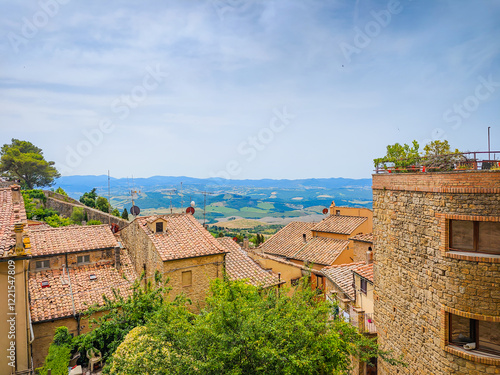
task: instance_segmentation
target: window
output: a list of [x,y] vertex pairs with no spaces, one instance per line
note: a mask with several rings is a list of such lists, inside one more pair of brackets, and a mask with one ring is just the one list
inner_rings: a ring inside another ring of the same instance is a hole
[[316,284],[317,289],[323,289],[324,281],[323,276],[321,276],[317,275],[316,278],[317,281],[316,282],[317,286]]
[[361,284],[360,288],[362,293],[367,294],[367,280],[365,279],[361,279]]
[[495,254],[500,254],[500,222],[475,221],[455,220],[450,220],[450,233],[449,244],[450,250],[472,252],[477,252]]
[[40,261],[36,261],[35,267],[37,268],[35,269],[45,269],[50,268],[50,260],[44,260]]
[[157,222],[156,225],[156,232],[163,232],[163,222]]
[[300,278],[294,278],[296,279],[291,279],[291,285],[294,286],[298,286],[299,284]]
[[494,322],[472,319],[467,318],[453,314],[449,314],[449,340],[450,344],[462,347],[468,344],[474,350],[493,354],[500,355],[500,322]]
[[340,215],[340,210],[336,210],[336,215]]
[[183,287],[187,287],[192,285],[192,271],[184,271],[186,272],[182,272],[182,285]]
[[80,255],[82,256],[77,256],[77,263],[79,264],[90,263],[90,255]]

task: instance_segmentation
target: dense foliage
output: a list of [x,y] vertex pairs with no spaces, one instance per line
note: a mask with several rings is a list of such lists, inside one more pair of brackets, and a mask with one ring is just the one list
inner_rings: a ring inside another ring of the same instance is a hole
[[406,144],[402,145],[398,143],[387,146],[387,153],[384,157],[374,159],[374,164],[377,169],[381,167],[396,172],[414,172],[419,171],[421,166],[425,166],[430,171],[449,171],[453,169],[467,164],[468,160],[463,154],[462,156],[457,148],[453,153],[447,140],[442,141],[436,140],[427,144],[424,148],[423,153],[419,153],[419,145],[417,141],[413,141],[411,146]]
[[47,375],[50,368],[52,375],[68,375],[68,365],[70,358],[72,346],[72,339],[67,327],[57,327],[53,342],[49,348],[48,356],[46,357],[43,367],[36,369],[40,375]]
[[122,219],[127,220],[129,219],[129,217],[128,213],[127,208],[124,208],[122,213],[121,216]]
[[96,329],[72,340],[73,351],[79,350],[84,360],[86,351],[92,348],[99,349],[106,361],[105,374],[194,374],[347,374],[350,366],[351,356],[356,356],[365,361],[377,355],[393,364],[401,362],[387,358],[387,354],[379,351],[374,341],[357,332],[356,328],[342,320],[332,318],[333,305],[320,298],[310,287],[306,278],[291,295],[287,290],[269,289],[263,290],[240,281],[214,280],[204,306],[198,315],[189,311],[189,301],[181,295],[172,301],[168,296],[169,288],[157,273],[146,285],[143,278],[135,283],[132,295],[128,298],[122,298],[116,291],[114,300],[105,299],[105,306],[99,309],[89,309],[89,316],[99,310],[108,311],[98,319],[91,321]]
[[0,174],[11,179],[18,179],[24,188],[31,189],[38,187],[49,186],[53,184],[55,179],[61,176],[54,166],[54,162],[45,160],[42,150],[34,145],[30,142],[13,139],[11,144],[4,144],[0,150]]

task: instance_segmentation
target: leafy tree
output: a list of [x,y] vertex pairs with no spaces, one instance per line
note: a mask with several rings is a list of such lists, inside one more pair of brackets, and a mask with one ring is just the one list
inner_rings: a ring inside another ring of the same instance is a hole
[[[438,140],[436,140],[427,144],[424,148],[425,153],[424,156],[441,155],[450,154],[452,153],[451,148],[447,140],[442,141]],[[455,149],[454,153],[459,153],[459,149]]]
[[66,218],[62,217],[57,214],[53,214],[53,215],[47,217],[43,220],[48,224],[53,227],[59,227],[71,225],[73,224],[73,222],[70,218]]
[[120,213],[118,209],[116,208],[114,208],[111,213],[113,216],[120,217]]
[[11,144],[4,144],[0,150],[0,173],[9,178],[14,179],[19,179],[24,187],[31,189],[38,186],[42,187],[52,185],[55,179],[59,178],[60,174],[54,166],[54,162],[45,160],[41,149],[37,147],[30,142],[13,139]]
[[69,196],[68,195],[65,191],[65,190],[60,187],[58,187],[55,191],[55,193],[60,194],[65,196]]
[[186,314],[185,309],[172,310],[172,305],[158,313],[150,315],[150,319],[145,326],[132,331],[118,347],[105,370],[109,374],[137,374],[146,373],[179,374],[343,374],[349,370],[352,355],[363,361],[378,355],[392,364],[402,363],[388,357],[387,353],[379,351],[374,341],[359,333],[356,328],[342,320],[331,319],[333,305],[318,298],[305,280],[290,297],[286,290],[279,292],[275,289],[261,290],[242,281],[218,280],[213,281],[205,308],[200,315]]
[[96,203],[95,208],[103,212],[108,213],[109,213],[110,207],[110,205],[107,199],[103,197],[98,196],[96,200]]
[[50,368],[52,375],[67,375],[71,353],[72,339],[67,327],[57,327],[54,337],[53,342],[50,346],[48,355],[45,359],[43,367],[36,369],[40,375],[47,375]]
[[79,224],[81,224],[84,219],[84,208],[82,207],[74,207],[72,211],[71,219],[74,223]]
[[96,190],[96,188],[93,188],[90,192],[86,192],[80,197],[79,201],[85,205],[92,208],[95,208],[97,195]]
[[129,218],[127,208],[124,208],[124,209],[121,215],[121,218],[125,220],[129,220]]
[[411,146],[407,144],[402,145],[398,143],[391,145],[387,145],[387,152],[385,157],[374,159],[374,163],[375,167],[379,167],[381,164],[386,165],[386,163],[393,163],[396,168],[400,167],[405,168],[409,166],[414,165],[420,160],[419,147],[418,142],[414,140]]

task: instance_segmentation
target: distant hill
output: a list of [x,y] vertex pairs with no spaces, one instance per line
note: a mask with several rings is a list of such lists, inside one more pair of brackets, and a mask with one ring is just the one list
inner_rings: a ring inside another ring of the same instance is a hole
[[[270,221],[285,220],[320,214],[334,199],[337,205],[363,207],[371,208],[372,202],[371,179],[322,178],[318,179],[276,180],[272,179],[250,180],[228,180],[213,178],[202,179],[189,177],[154,176],[147,178],[110,178],[110,192],[112,205],[120,209],[131,206],[130,190],[140,191],[135,204],[148,213],[169,213],[172,207],[174,212],[183,212],[192,200],[196,203],[196,217],[200,219],[204,217],[208,223],[214,223],[219,219],[235,216],[240,218],[257,220],[265,218]],[[95,188],[100,196],[108,197],[108,178],[105,174],[98,176],[66,176],[58,179],[55,186],[63,188],[71,197],[78,199],[83,193]],[[206,202],[205,216],[202,211]],[[204,191],[209,192],[205,197]]]

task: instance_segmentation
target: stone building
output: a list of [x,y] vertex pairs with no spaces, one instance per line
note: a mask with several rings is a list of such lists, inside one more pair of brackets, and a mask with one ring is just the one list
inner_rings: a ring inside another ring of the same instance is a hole
[[82,314],[91,306],[102,306],[104,302],[103,295],[110,299],[114,298],[113,289],[123,297],[131,295],[131,288],[137,276],[126,251],[120,248],[116,239],[107,224],[96,226],[73,226],[47,229],[37,226],[28,229],[32,256],[30,260],[28,278],[30,302],[30,312],[34,337],[32,345],[34,367],[40,367],[43,363],[57,327],[64,326],[75,336],[89,331],[88,319],[82,318]]
[[395,367],[379,360],[379,374],[413,374],[430,375],[469,374],[500,374],[500,171],[488,170],[465,170],[449,172],[381,174],[373,175],[374,238],[375,248],[375,319],[377,323],[378,341],[382,350],[392,350],[395,357],[402,356],[408,367]]
[[353,258],[354,262],[366,261],[367,252],[373,251],[373,233],[368,233],[366,234],[358,234],[348,239],[352,241],[353,254]]
[[152,278],[157,271],[169,278],[170,293],[171,299],[183,292],[192,302],[195,310],[203,305],[211,280],[223,277],[224,265],[227,251],[191,214],[171,214],[145,217],[137,217],[131,224],[120,231],[121,237],[125,246],[129,251],[135,269],[138,274],[145,272],[146,280]]

